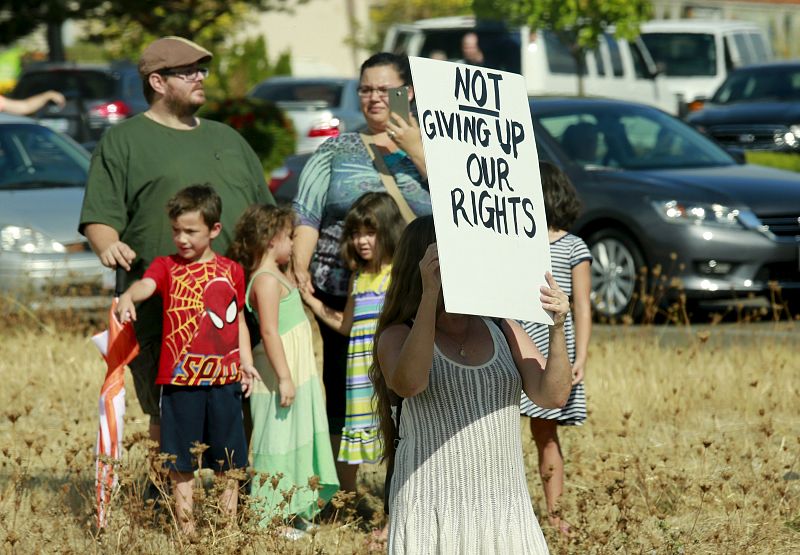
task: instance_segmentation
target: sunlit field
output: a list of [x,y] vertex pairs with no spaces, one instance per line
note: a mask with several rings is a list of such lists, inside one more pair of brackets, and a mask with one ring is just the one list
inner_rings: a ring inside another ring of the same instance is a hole
[[[800,369],[798,345],[800,323],[774,324],[744,324],[704,328],[630,327],[598,328],[591,347],[587,381],[590,416],[585,426],[561,430],[568,474],[561,513],[576,533],[568,542],[543,525],[552,553],[741,554],[794,554],[800,552]],[[361,494],[356,498],[339,497],[320,519],[320,528],[302,540],[286,541],[273,526],[261,527],[244,500],[236,523],[226,520],[215,510],[213,484],[198,492],[196,512],[200,535],[190,542],[178,534],[170,508],[144,504],[141,491],[146,475],[146,425],[129,379],[126,422],[126,454],[119,468],[122,483],[114,496],[108,528],[99,534],[94,525],[94,453],[97,424],[97,399],[105,368],[85,328],[64,323],[39,325],[24,316],[3,326],[0,350],[0,543],[6,553],[379,553],[379,547],[370,544],[370,530],[382,523],[382,467],[362,473]],[[533,502],[541,522],[547,523],[534,449],[523,420],[525,458]]]

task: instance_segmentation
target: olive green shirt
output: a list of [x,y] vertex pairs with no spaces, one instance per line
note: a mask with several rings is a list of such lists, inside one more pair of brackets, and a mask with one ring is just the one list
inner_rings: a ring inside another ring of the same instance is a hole
[[[121,240],[138,254],[128,278],[128,284],[140,277],[154,258],[175,252],[170,221],[166,212],[167,201],[182,188],[196,184],[211,184],[222,198],[222,231],[212,244],[216,252],[224,254],[233,238],[235,224],[245,208],[254,203],[275,203],[266,184],[261,163],[249,145],[235,130],[218,122],[202,119],[197,127],[191,130],[178,130],[160,124],[141,114],[108,129],[93,153],[80,220],[79,230],[82,234],[87,224],[98,223],[110,226],[118,232]],[[138,337],[160,337],[161,314],[155,303],[146,303],[140,310],[136,328]]]

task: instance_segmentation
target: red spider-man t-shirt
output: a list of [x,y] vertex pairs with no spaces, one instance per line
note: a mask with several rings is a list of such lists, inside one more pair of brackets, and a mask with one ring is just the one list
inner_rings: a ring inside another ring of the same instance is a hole
[[216,253],[212,260],[205,262],[189,262],[176,255],[156,258],[146,271],[143,277],[155,280],[158,293],[163,301],[163,332],[157,384],[185,385],[190,386],[222,385],[239,381],[239,329],[238,314],[242,309],[245,295],[244,272],[239,264]]

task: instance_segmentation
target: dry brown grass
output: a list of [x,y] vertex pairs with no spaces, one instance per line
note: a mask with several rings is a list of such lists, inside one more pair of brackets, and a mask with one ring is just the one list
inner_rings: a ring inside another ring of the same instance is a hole
[[[587,383],[590,419],[582,428],[561,430],[566,460],[567,488],[561,512],[578,533],[570,543],[558,540],[552,530],[544,528],[553,553],[742,554],[797,554],[800,544],[800,385],[797,356],[798,324],[784,323],[776,336],[771,324],[731,326],[733,333],[723,333],[719,327],[683,331],[658,327],[599,329],[593,341]],[[141,487],[146,474],[144,433],[147,426],[129,385],[127,423],[128,451],[120,469],[122,484],[114,498],[110,527],[100,535],[93,530],[93,480],[97,401],[104,365],[83,333],[65,332],[65,323],[48,327],[28,325],[23,318],[0,332],[0,543],[7,553],[366,553],[370,513],[377,500],[366,493],[366,511],[345,499],[337,501],[337,518],[325,521],[319,532],[306,540],[291,543],[276,536],[272,528],[262,529],[245,510],[234,527],[216,517],[211,491],[199,512],[201,538],[192,544],[177,535],[169,511],[157,512],[141,503]],[[540,520],[546,521],[533,444],[526,432],[524,444],[531,494]],[[363,474],[363,489],[381,492],[382,468]]]

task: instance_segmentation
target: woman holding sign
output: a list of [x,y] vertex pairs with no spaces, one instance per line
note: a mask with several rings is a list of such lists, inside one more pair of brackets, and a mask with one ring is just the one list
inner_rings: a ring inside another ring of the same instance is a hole
[[[353,203],[366,192],[385,191],[391,195],[406,220],[431,213],[420,130],[412,116],[407,121],[390,112],[389,93],[399,88],[402,94],[413,100],[410,70],[407,58],[387,53],[379,53],[366,60],[362,66],[358,91],[361,108],[367,124],[363,132],[344,133],[325,142],[308,161],[301,175],[294,207],[299,217],[299,225],[295,228],[293,265],[298,284],[333,310],[343,310],[347,299],[350,271],[340,255],[340,244],[345,216]],[[323,369],[329,426],[334,453],[338,453],[346,410],[345,380],[348,340],[322,323],[320,329],[323,340]],[[337,464],[340,482],[345,489],[355,488],[355,473],[345,461]]]
[[519,429],[519,405],[521,389],[540,406],[561,407],[569,396],[571,376],[563,328],[570,301],[549,274],[539,292],[543,308],[553,312],[549,359],[545,360],[525,332],[514,322],[445,312],[432,217],[418,218],[406,228],[395,255],[390,284],[375,338],[375,361],[370,374],[375,387],[386,455],[393,470],[389,491],[390,514],[389,553],[505,553],[544,554],[549,552],[532,508],[525,475]]

